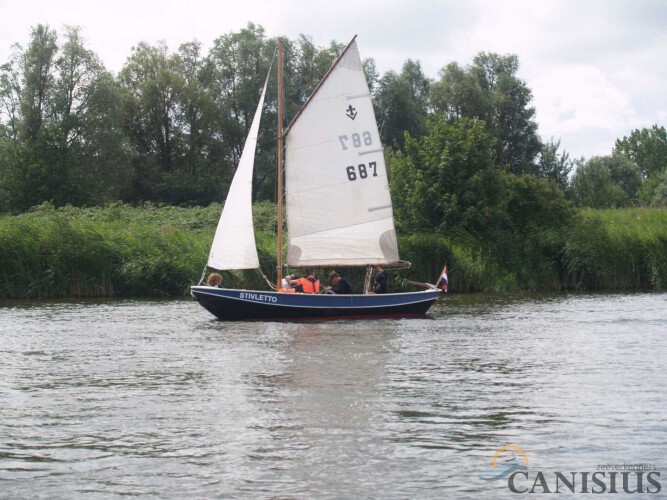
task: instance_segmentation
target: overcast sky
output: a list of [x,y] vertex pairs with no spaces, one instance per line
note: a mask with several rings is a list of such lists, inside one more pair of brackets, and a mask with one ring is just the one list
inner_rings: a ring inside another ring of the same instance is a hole
[[355,33],[362,57],[373,57],[381,74],[389,70],[399,71],[407,58],[419,60],[427,76],[437,78],[439,70],[453,60],[465,67],[479,51],[519,55],[519,75],[533,92],[540,133],[545,140],[556,138],[572,158],[610,153],[616,139],[629,134],[633,129],[667,124],[667,0],[341,0],[324,2],[319,0],[113,0],[0,0],[0,65],[8,60],[12,43],[27,44],[31,27],[41,23],[60,30],[64,24],[82,27],[87,46],[98,54],[108,69],[117,72],[139,40],[153,44],[164,40],[172,51],[185,41],[200,40],[206,52],[216,37],[242,29],[249,21],[264,27],[268,37],[283,35],[293,40],[302,33],[311,37],[316,46],[327,46],[331,40],[347,43]]

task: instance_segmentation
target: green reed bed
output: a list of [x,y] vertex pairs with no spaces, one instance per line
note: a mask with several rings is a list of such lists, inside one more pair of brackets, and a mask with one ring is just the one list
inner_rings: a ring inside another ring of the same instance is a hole
[[53,214],[47,216],[7,218],[0,219],[0,297],[8,298],[57,297],[109,296],[113,291],[112,272],[113,253],[100,236],[90,227],[75,228],[67,221]]
[[485,252],[481,244],[465,233],[459,233],[448,236],[433,234],[416,234],[399,236],[399,245],[401,258],[412,263],[411,269],[399,273],[404,280],[426,281],[432,283],[437,283],[444,264],[448,265],[448,279],[450,289],[459,292],[472,292],[496,289],[503,286],[504,280],[511,279],[508,274],[500,270],[496,262],[486,257]]
[[[0,298],[120,297],[141,296],[186,296],[190,285],[197,283],[202,273],[222,208],[220,204],[189,208],[149,205],[134,207],[118,203],[106,207],[84,208],[65,207],[57,209],[47,203],[18,216],[0,216]],[[256,235],[262,271],[271,278],[275,267],[275,208],[269,203],[257,203],[254,208],[254,218],[258,222]],[[267,285],[259,272],[250,271],[223,271],[224,286],[265,289]]]
[[[18,216],[0,216],[0,298],[115,297],[144,296],[185,296],[191,284],[197,283],[202,273],[222,207],[218,205],[202,208],[161,207],[150,205],[140,207],[115,204],[102,208],[60,208],[44,205]],[[464,232],[451,232],[447,234],[399,234],[400,257],[413,263],[411,269],[391,272],[390,277],[393,291],[414,289],[409,280],[435,283],[444,264],[448,264],[450,288],[454,292],[499,291],[519,289],[544,290],[657,290],[667,288],[667,210],[645,209],[589,210],[579,212],[569,225],[558,228],[535,228],[520,235],[503,231],[483,242]],[[254,205],[254,215],[261,270],[271,280],[275,280],[275,207],[268,202]],[[268,289],[264,279],[256,270],[223,272],[223,286]],[[361,291],[365,269],[341,269],[357,290]],[[330,269],[322,269],[318,271],[324,283]]]
[[580,289],[608,289],[612,290],[663,289],[667,286],[667,210],[643,208],[616,210],[582,210],[565,244],[565,262],[568,280],[568,287]]
[[446,262],[449,267],[450,290],[461,292],[481,291],[542,290],[659,290],[667,288],[667,209],[620,209],[615,210],[585,210],[578,212],[571,222],[562,226],[524,228],[522,232],[498,231],[482,242],[463,232],[454,232],[447,236],[435,234],[405,235],[399,238],[402,258],[413,262],[412,275],[431,277],[435,268]]
[[0,298],[84,297],[182,295],[192,281],[192,277],[203,264],[211,236],[202,234],[201,227],[210,227],[208,213],[202,210],[139,208],[117,205],[99,209],[77,209],[69,207],[57,210],[45,204],[28,213],[16,216],[0,218]]

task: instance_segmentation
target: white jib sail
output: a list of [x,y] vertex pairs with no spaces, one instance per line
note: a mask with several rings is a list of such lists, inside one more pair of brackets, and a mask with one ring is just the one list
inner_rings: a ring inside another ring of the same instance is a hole
[[354,40],[289,128],[286,143],[286,192],[289,245],[287,260],[290,266],[360,265],[383,264],[399,261],[393,218],[393,213],[384,158],[370,93],[356,45]]
[[222,270],[233,269],[250,269],[259,268],[259,260],[256,247],[252,215],[252,183],[254,160],[262,110],[268,82],[267,77],[244,147],[238,166],[230,187],[220,220],[217,227],[207,263],[209,267]]

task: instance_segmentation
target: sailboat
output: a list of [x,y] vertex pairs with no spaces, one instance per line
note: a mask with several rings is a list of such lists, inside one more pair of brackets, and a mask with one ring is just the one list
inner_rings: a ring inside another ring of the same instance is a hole
[[[386,168],[371,97],[356,43],[356,35],[343,51],[287,128],[283,129],[282,43],[278,44],[278,118],[277,203],[278,215],[276,283],[281,283],[283,275],[282,209],[284,193],[287,210],[287,264],[289,268],[305,268],[332,269],[365,266],[370,271],[373,266],[390,267],[400,262]],[[283,293],[277,291],[227,289],[200,284],[191,288],[191,294],[197,302],[221,320],[306,320],[420,316],[425,314],[442,291],[427,283],[423,290],[402,293],[337,295],[331,294]],[[251,209],[252,171],[261,115],[268,83],[267,77],[236,173],[232,182],[212,244],[206,267],[219,270],[260,269],[255,241]],[[285,187],[283,191],[283,168],[285,172]]]

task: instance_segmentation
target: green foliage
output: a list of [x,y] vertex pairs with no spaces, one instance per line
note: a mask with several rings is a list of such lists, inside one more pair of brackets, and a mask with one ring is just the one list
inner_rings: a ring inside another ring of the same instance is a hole
[[663,126],[653,125],[650,129],[646,128],[639,130],[633,130],[629,137],[624,137],[616,141],[613,153],[618,154],[623,154],[636,163],[644,179],[648,179],[663,172],[667,167],[667,132]]
[[661,176],[656,176],[659,181],[656,187],[651,200],[651,206],[660,206],[664,207],[667,206],[667,168]]
[[[244,29],[219,36],[207,54],[196,40],[172,50],[163,44],[137,43],[117,77],[107,71],[95,53],[87,48],[80,28],[64,26],[58,33],[47,25],[38,25],[30,31],[26,45],[15,44],[9,60],[0,66],[0,212],[20,212],[45,201],[62,205],[101,205],[116,200],[137,203],[149,201],[183,205],[205,205],[223,199],[237,165],[277,40],[267,38],[263,27],[250,23]],[[572,163],[557,140],[542,144],[538,137],[531,92],[518,77],[518,56],[480,53],[465,67],[452,63],[443,68],[436,82],[424,76],[419,60],[408,59],[400,71],[379,75],[371,58],[364,62],[383,141],[391,150],[406,152],[406,132],[415,140],[431,133],[429,122],[442,118],[453,127],[463,118],[482,124],[488,139],[465,146],[443,160],[447,165],[464,163],[462,155],[485,156],[496,168],[517,175],[528,173],[554,181],[565,190]],[[667,137],[663,125],[634,131],[616,142],[613,155],[629,158],[638,167],[644,185],[638,190],[630,172],[623,173],[620,181],[612,169],[611,179],[592,191],[591,197],[577,194],[580,206],[660,205],[666,199],[659,178],[667,165]],[[333,40],[327,47],[316,47],[308,36],[302,34],[294,41],[285,39],[285,107],[288,120],[296,114],[345,45]],[[253,181],[253,200],[275,200],[276,89],[271,75],[260,134]],[[468,227],[489,224],[489,209],[498,223],[504,217],[502,204],[476,208],[466,201],[466,215],[455,214],[462,193],[452,190],[452,199],[437,199],[438,210],[468,219]],[[492,171],[484,169],[487,179],[473,178],[464,193],[477,195],[481,186],[494,182]]]
[[19,128],[20,137],[25,140],[34,140],[44,124],[51,105],[50,98],[53,92],[54,82],[54,76],[51,71],[57,50],[57,33],[49,27],[44,25],[39,25],[31,30],[30,43],[25,51],[21,53],[17,62],[22,66],[22,74],[23,86],[19,94],[19,106],[22,117]]
[[667,207],[667,168],[661,173],[655,174],[650,178],[643,182],[638,193],[638,198],[640,202],[641,206],[663,207]]
[[489,252],[485,243],[461,232],[450,235],[426,234],[402,235],[399,240],[403,257],[413,262],[412,275],[434,277],[445,262],[449,265],[450,288],[451,292],[529,290],[664,290],[667,286],[667,211],[652,209],[614,209],[610,210],[587,210],[579,212],[559,227],[541,228],[536,226],[522,234],[505,232],[497,235],[499,239],[495,251]]
[[[103,208],[78,208],[67,206],[57,209],[52,204],[43,204],[21,215],[0,217],[0,298],[76,297],[83,296],[181,296],[188,292],[189,286],[197,282],[205,264],[222,208],[219,203],[204,207],[185,208],[147,204],[138,208],[115,202]],[[256,238],[262,271],[271,278],[275,265],[275,236],[276,214],[275,205],[265,202],[254,205],[254,217],[257,222]],[[267,284],[257,271],[227,271],[223,273],[225,286],[265,289]]]
[[592,290],[590,289],[661,289],[666,287],[667,265],[667,212],[648,209],[585,211],[580,213],[566,241],[564,259],[567,272],[568,288]]
[[442,117],[431,120],[429,134],[418,140],[408,138],[405,154],[397,153],[390,157],[392,195],[398,227],[401,232],[421,234],[435,229],[436,235],[447,236],[452,275],[457,267],[465,281],[457,284],[463,290],[504,290],[519,287],[536,289],[564,287],[563,249],[573,217],[572,207],[555,181],[526,174],[518,176],[497,167],[492,160],[494,142],[485,130],[484,123],[478,120],[460,119],[450,123]]
[[38,214],[27,214],[21,217],[0,219],[0,297],[7,298],[106,296],[112,294],[113,288],[111,272],[113,255],[100,236],[90,226],[77,228],[72,226],[66,219],[57,215],[52,211],[42,211]]
[[[223,199],[237,165],[267,72],[275,51],[276,40],[267,39],[262,27],[250,23],[245,29],[218,37],[208,54],[202,54],[200,42],[183,43],[174,53],[166,45],[141,42],[134,48],[116,79],[106,71],[96,55],[85,47],[79,28],[65,27],[60,34],[44,24],[32,29],[26,49],[17,44],[10,60],[0,67],[0,188],[0,210],[18,212],[48,200],[57,206],[99,204],[115,200],[137,203],[148,200],[176,204],[206,204]],[[344,46],[334,41],[326,48],[318,48],[304,35],[295,43],[286,40],[285,82],[287,116],[294,116]],[[270,84],[261,128],[253,182],[255,200],[275,198],[276,89]],[[364,64],[373,73],[373,61]]]
[[419,140],[408,138],[405,154],[398,153],[390,157],[391,186],[398,226],[405,231],[425,231],[431,229],[440,231],[462,228],[477,234],[503,216],[501,170],[495,168],[491,160],[493,141],[484,130],[484,123],[478,120],[461,119],[451,124],[446,122],[443,117],[435,117],[429,124],[430,133]]
[[554,228],[563,226],[568,224],[572,217],[572,210],[564,195],[558,188],[555,182],[538,178],[528,174],[520,176],[512,176],[506,175],[506,184],[510,186],[507,207],[508,220],[512,225],[514,231],[523,234],[542,228]]
[[456,63],[451,63],[440,71],[440,80],[433,84],[431,96],[431,104],[436,113],[443,114],[450,122],[464,117],[484,121],[487,133],[495,139],[494,150],[494,161],[501,166],[507,166],[511,172],[518,174],[535,170],[534,161],[541,150],[541,142],[537,134],[537,124],[535,120],[535,109],[530,106],[533,95],[524,82],[517,78],[519,63],[516,55],[501,56],[496,54],[482,52],[475,57],[472,65],[463,69]]
[[119,130],[118,102],[112,76],[106,72],[96,56],[85,48],[78,28],[65,27],[61,45],[57,34],[47,26],[40,25],[32,30],[30,42],[26,49],[16,45],[12,60],[0,68],[0,100],[8,118],[5,135],[0,136],[1,149],[5,153],[0,161],[1,182],[7,194],[2,210],[24,210],[45,200],[51,200],[57,205],[70,203],[78,205],[103,201],[123,191],[126,170],[122,168],[125,157]]
[[8,193],[7,206],[12,209],[25,210],[46,199],[61,204],[69,200],[84,204],[87,200],[85,192],[81,191],[80,186],[85,180],[85,173],[74,167],[70,161],[71,155],[58,128],[54,126],[45,126],[35,133],[35,137],[22,143],[14,142],[6,144],[6,150],[9,154],[3,161],[4,176],[2,181]]
[[[207,55],[198,42],[185,43],[174,52],[162,44],[138,43],[117,78],[106,71],[96,55],[85,47],[79,28],[66,27],[59,33],[41,24],[31,31],[27,46],[16,45],[9,61],[0,68],[0,213],[21,212],[46,201],[50,203],[21,216],[0,218],[0,297],[127,295],[180,295],[200,276],[223,200],[238,161],[277,42],[251,22],[245,29],[218,37]],[[519,64],[517,56],[480,53],[467,68],[449,63],[434,82],[424,76],[419,61],[407,60],[401,71],[378,75],[372,60],[363,61],[387,152],[394,211],[403,257],[414,262],[412,271],[398,271],[393,286],[402,289],[409,278],[436,277],[444,261],[450,266],[452,290],[651,288],[665,287],[665,231],[660,222],[656,231],[646,229],[647,211],[633,221],[618,219],[628,211],[584,213],[574,217],[563,190],[581,207],[667,206],[667,139],[664,127],[637,130],[617,142],[612,156],[581,160],[568,189],[568,176],[573,164],[556,140],[542,144],[538,137],[531,92],[517,76]],[[317,47],[303,34],[296,41],[284,40],[286,115],[294,117],[344,46],[334,41],[326,48]],[[276,90],[269,84],[252,181],[254,200],[275,199]],[[273,204],[266,201],[254,205],[261,269],[270,278],[274,271],[276,215]],[[227,286],[265,287],[261,274],[246,271],[222,273]],[[150,204],[144,201],[183,205],[211,205],[189,210]],[[113,200],[132,201],[142,208],[130,208]],[[349,269],[348,277],[359,281],[361,271]],[[105,205],[101,210],[67,206]]]
[[400,75],[392,71],[385,74],[379,82],[374,101],[380,136],[384,145],[395,150],[403,149],[405,142],[405,134],[418,138],[426,133],[426,123],[428,112],[429,91],[431,83],[424,75],[419,62],[409,60],[404,64]]
[[494,260],[488,258],[481,244],[471,236],[464,233],[446,236],[438,234],[415,233],[398,238],[402,257],[410,262],[413,266],[405,273],[409,276],[418,276],[436,283],[439,278],[444,264],[448,264],[449,284],[450,290],[460,293],[494,290],[504,291],[516,288],[517,284],[514,276],[502,270]]
[[536,176],[554,181],[561,191],[566,191],[568,187],[568,181],[569,175],[573,167],[573,162],[571,161],[567,152],[559,153],[560,145],[560,141],[556,141],[552,140],[542,144],[538,162],[536,168],[535,174]]
[[553,181],[537,178],[529,174],[518,176],[504,175],[507,188],[506,216],[504,225],[488,234],[484,239],[486,246],[502,268],[512,273],[523,288],[531,289],[560,288],[562,269],[561,257],[563,243],[573,217],[573,211],[564,194]]
[[[222,207],[218,203],[205,208],[183,208],[151,205],[135,208],[121,204],[112,204],[102,208],[76,208],[69,206],[58,209],[46,204],[22,215],[0,217],[0,298],[77,297],[111,296],[115,297],[185,295],[201,274]],[[407,280],[436,282],[443,264],[448,264],[451,292],[502,291],[520,289],[550,290],[557,289],[589,290],[610,289],[663,289],[667,287],[667,211],[654,209],[582,211],[566,223],[545,228],[535,225],[521,232],[496,233],[499,239],[493,251],[486,242],[463,231],[398,233],[402,258],[413,263],[412,269],[392,272],[392,290],[414,290]],[[275,207],[268,203],[254,205],[254,218],[258,223],[256,237],[262,272],[272,279],[275,265]],[[267,289],[262,276],[255,271],[222,272],[224,286]],[[363,281],[363,269],[342,270],[360,292]]]
[[76,209],[69,207],[57,210],[51,205],[43,205],[32,211],[18,216],[0,218],[0,298],[182,295],[196,278],[207,253],[211,237],[202,238],[199,231],[193,228],[201,225],[202,218],[206,219],[206,229],[210,228],[211,218],[201,209],[178,213],[180,217],[166,223],[177,210],[151,207],[135,209],[122,205],[112,205],[104,209]]
[[583,161],[578,163],[577,169],[573,177],[571,186],[573,199],[578,206],[594,208],[616,208],[629,206],[634,203],[641,184],[640,172],[635,164],[624,156],[620,155],[611,155],[613,156],[595,157],[587,162]]
[[172,172],[175,167],[174,163],[180,152],[181,142],[180,134],[175,122],[175,117],[178,110],[178,96],[184,83],[179,73],[177,57],[168,53],[167,47],[163,44],[154,47],[142,41],[133,51],[119,76],[120,85],[125,94],[124,113],[126,117],[126,131],[135,152],[142,160],[135,163],[136,178],[143,181],[139,190],[151,194],[151,187],[159,181],[159,174]]

